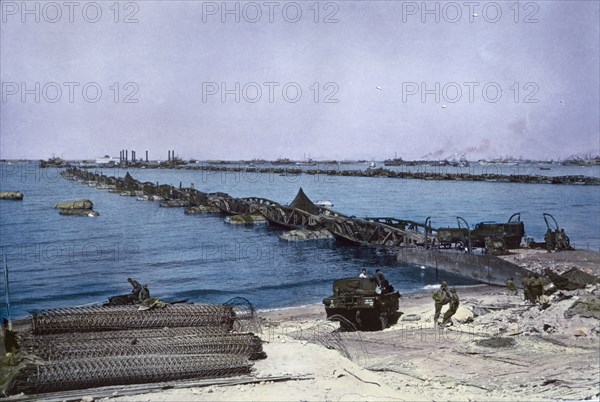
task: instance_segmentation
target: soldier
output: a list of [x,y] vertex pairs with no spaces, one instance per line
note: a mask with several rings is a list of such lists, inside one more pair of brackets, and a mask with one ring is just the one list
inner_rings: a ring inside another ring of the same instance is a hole
[[381,271],[380,269],[376,269],[375,278],[376,281],[378,286],[381,288],[382,286],[382,282],[386,279],[384,275]]
[[3,318],[2,323],[2,327],[4,335],[4,347],[7,354],[12,353],[16,353],[19,348],[16,333],[9,329],[9,321],[5,318]]
[[139,300],[140,302],[144,302],[145,300],[150,298],[150,294],[149,291],[148,286],[149,285],[145,284],[144,285],[140,292],[139,293]]
[[569,248],[567,240],[567,237],[564,231],[564,229],[559,229],[561,230],[556,232],[556,246],[558,251],[561,251],[566,250]]
[[537,274],[536,273],[534,279],[530,282],[532,297],[533,297],[533,301],[536,302],[540,301],[540,297],[543,296],[544,289],[542,288],[544,287],[542,278]]
[[434,322],[437,323],[441,312],[442,306],[446,304],[450,301],[451,296],[448,291],[447,286],[447,282],[442,280],[440,288],[433,293],[432,297],[435,303],[435,307]]
[[511,277],[506,283],[507,291],[509,295],[513,295],[513,296],[518,294],[517,288],[514,282],[514,279]]
[[384,274],[378,269],[376,269],[375,278],[375,279],[380,290],[380,293],[383,294],[390,293],[394,291],[394,288],[390,285],[389,281],[385,278]]
[[132,286],[133,287],[132,292],[136,297],[139,297],[140,292],[142,289],[142,287],[139,282],[136,281],[131,278],[128,278],[127,280]]
[[528,274],[528,275],[525,279],[524,277],[522,284],[523,284],[524,294],[524,298],[525,302],[535,302],[532,291],[532,283],[533,279],[532,274]]
[[459,306],[460,301],[455,288],[451,288],[450,290],[451,294],[449,304],[449,308],[445,313],[442,321],[441,326],[445,326],[449,321],[451,326],[452,324],[453,326],[451,318],[456,312]]
[[546,244],[546,248],[548,252],[551,252],[555,247],[555,234],[549,227],[546,232],[544,238]]

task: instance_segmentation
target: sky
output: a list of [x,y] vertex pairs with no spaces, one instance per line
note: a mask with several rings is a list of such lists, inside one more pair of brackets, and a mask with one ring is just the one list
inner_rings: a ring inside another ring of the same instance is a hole
[[46,159],[54,155],[67,159],[90,159],[107,154],[118,157],[121,149],[135,150],[140,157],[148,150],[151,159],[166,159],[168,149],[185,159],[292,159],[341,160],[356,159],[381,160],[397,156],[406,159],[458,159],[463,155],[470,160],[515,157],[544,160],[600,154],[600,1],[456,1],[259,1],[255,2],[219,1],[0,1],[0,79],[3,88],[0,103],[0,159]]

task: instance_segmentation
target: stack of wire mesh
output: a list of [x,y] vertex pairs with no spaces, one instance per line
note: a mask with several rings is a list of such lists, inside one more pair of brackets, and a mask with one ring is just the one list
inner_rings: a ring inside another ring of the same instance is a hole
[[175,304],[143,311],[133,306],[99,306],[49,310],[35,313],[32,317],[31,331],[19,335],[19,345],[21,354],[32,358],[18,371],[6,394],[24,393],[33,394],[114,385],[122,385],[243,375],[251,372],[252,360],[265,358],[261,339],[252,333],[238,331],[247,327],[260,331],[253,306],[246,299],[236,298],[224,304],[217,305]]

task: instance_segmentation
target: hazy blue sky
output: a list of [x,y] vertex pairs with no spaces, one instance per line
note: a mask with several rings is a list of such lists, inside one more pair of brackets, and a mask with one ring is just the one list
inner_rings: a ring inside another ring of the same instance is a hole
[[470,2],[336,1],[209,2],[193,1],[73,2],[27,2],[2,0],[0,78],[2,82],[0,157],[5,158],[91,158],[107,154],[118,156],[121,149],[136,149],[139,157],[148,149],[152,158],[166,159],[168,148],[183,157],[204,159],[277,158],[353,159],[418,158],[457,158],[464,154],[470,159],[501,157],[559,158],[577,154],[600,152],[599,1]]

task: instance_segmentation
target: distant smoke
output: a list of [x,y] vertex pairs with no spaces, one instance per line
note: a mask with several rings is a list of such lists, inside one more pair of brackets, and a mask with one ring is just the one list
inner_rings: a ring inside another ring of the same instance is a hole
[[474,154],[478,157],[481,157],[485,154],[490,152],[491,146],[491,141],[488,139],[484,139],[479,145],[475,146],[468,146],[463,148],[453,147],[445,147],[435,151],[422,156],[421,159],[457,159],[465,155],[469,160],[469,156]]

